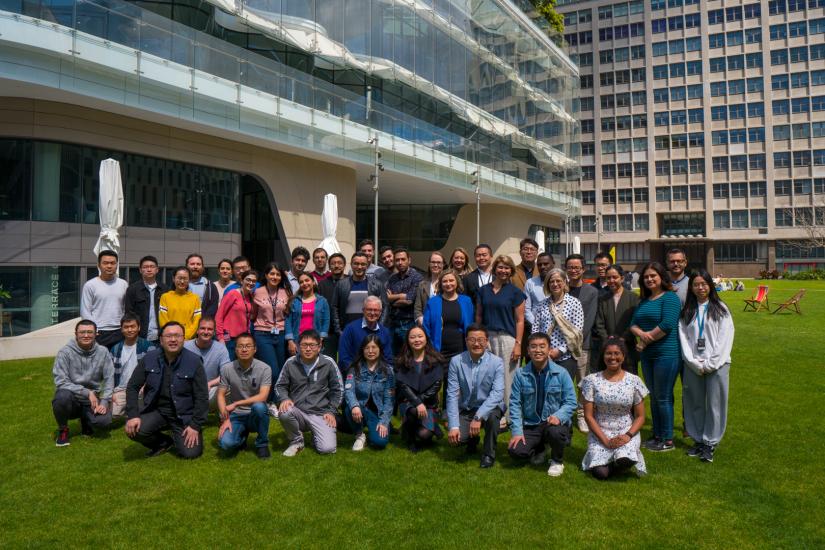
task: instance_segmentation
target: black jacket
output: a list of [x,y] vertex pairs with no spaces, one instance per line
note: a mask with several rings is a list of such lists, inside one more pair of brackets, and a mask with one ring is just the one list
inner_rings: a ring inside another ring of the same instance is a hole
[[333,279],[331,276],[325,279],[318,283],[318,293],[325,298],[330,305],[333,303],[334,291],[340,281],[347,277],[345,276],[340,279]]
[[419,375],[414,369],[402,369],[396,365],[395,371],[398,402],[406,402],[413,406],[417,406],[422,403],[429,408],[435,408],[438,404],[438,396],[442,383],[445,367],[441,364],[436,364],[429,370],[423,369]]
[[[339,280],[333,292],[333,298],[331,302],[331,330],[340,335],[347,323],[346,316],[347,304],[352,286],[352,276],[346,276]],[[367,277],[367,292],[369,296],[376,296],[380,298],[383,305],[382,316],[379,322],[385,324],[388,314],[389,308],[386,297],[385,286],[375,277]]]
[[216,314],[218,309],[220,298],[220,294],[216,285],[214,282],[208,281],[205,286],[204,293],[201,303],[202,316],[209,316],[214,317]]
[[[150,306],[150,293],[142,279],[130,285],[127,289],[124,299],[124,312],[136,314],[140,321],[140,331],[139,336],[146,339],[148,331]],[[157,281],[157,286],[154,293],[154,306],[156,321],[158,317],[160,296],[170,289],[163,282]],[[159,321],[158,322],[158,330],[160,330]]]
[[464,289],[464,294],[469,296],[475,307],[479,289],[483,286],[479,284],[479,273],[478,269],[475,269],[463,277],[462,282]]

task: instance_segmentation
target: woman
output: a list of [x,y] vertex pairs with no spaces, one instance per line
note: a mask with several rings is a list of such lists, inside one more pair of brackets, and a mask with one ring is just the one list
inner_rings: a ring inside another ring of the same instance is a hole
[[681,356],[679,348],[678,325],[681,308],[680,300],[673,290],[669,275],[663,266],[657,262],[649,262],[641,271],[642,284],[641,289],[642,300],[633,315],[630,330],[638,339],[636,349],[641,352],[642,369],[647,387],[651,393],[651,409],[653,420],[653,437],[644,442],[644,446],[654,452],[673,450],[674,400],[673,390],[681,365]]
[[290,355],[296,355],[297,351],[296,343],[301,333],[306,330],[313,329],[319,333],[323,341],[328,334],[330,319],[330,308],[325,298],[317,293],[317,284],[312,276],[305,272],[298,275],[298,291],[291,299],[287,306],[288,316],[285,323],[286,329],[285,337]]
[[[383,348],[380,338],[374,334],[368,334],[363,340],[358,354],[347,372],[344,388],[344,413],[347,422],[357,437],[352,447],[352,451],[362,451],[368,438],[371,446],[380,449],[385,448],[389,440],[389,428],[394,405],[395,379],[392,367],[383,360]],[[363,432],[365,423],[367,428],[367,436]]]
[[441,387],[446,360],[431,345],[422,327],[413,326],[408,332],[400,353],[396,358],[396,379],[399,410],[402,417],[402,436],[411,452],[418,452],[422,445],[430,443],[434,436],[442,434],[437,422],[438,418],[438,394]]
[[219,302],[223,296],[227,287],[234,282],[232,279],[233,275],[232,262],[228,259],[222,259],[217,266],[219,279],[215,281],[215,285],[217,288],[219,296]]
[[580,385],[584,406],[584,416],[589,428],[588,448],[582,462],[582,469],[591,473],[596,479],[604,480],[613,475],[624,471],[635,465],[639,474],[646,473],[645,461],[640,449],[640,431],[645,421],[644,399],[648,391],[641,379],[626,371],[628,354],[624,339],[611,335],[605,342],[600,355],[600,371],[592,374],[583,379]]
[[449,269],[442,272],[438,280],[438,294],[429,299],[424,309],[423,320],[423,327],[434,348],[438,351],[448,360],[464,351],[466,330],[474,321],[475,317],[473,305],[469,297],[463,294],[462,280],[454,270]]
[[583,338],[582,334],[584,321],[584,315],[581,303],[578,299],[570,295],[565,272],[559,268],[554,268],[548,272],[544,284],[544,292],[547,297],[538,305],[534,311],[536,321],[532,326],[532,333],[542,332],[549,335],[551,348],[549,355],[555,363],[565,368],[574,381],[579,358],[581,354]]
[[258,278],[256,271],[248,270],[241,274],[241,287],[226,292],[220,303],[216,317],[216,338],[226,345],[230,360],[235,361],[235,351],[236,339],[239,335],[250,332],[250,328],[255,317],[252,297]]
[[201,314],[201,299],[189,289],[190,273],[188,268],[182,266],[175,269],[173,276],[174,289],[163,294],[160,298],[158,312],[158,324],[161,329],[169,321],[177,321],[183,325],[185,333],[185,339],[191,339],[195,337]]
[[266,264],[264,272],[266,284],[253,291],[254,323],[254,335],[256,346],[256,357],[271,367],[273,380],[269,400],[271,413],[276,417],[277,409],[275,395],[275,384],[286,359],[285,322],[287,311],[286,306],[292,295],[291,287],[283,270],[275,263]]
[[686,431],[696,444],[686,453],[690,456],[700,456],[704,462],[713,462],[714,451],[725,431],[726,424],[731,352],[734,336],[734,326],[730,312],[715,290],[711,276],[706,270],[700,269],[690,277],[686,302],[679,321],[679,337],[681,345],[681,352],[685,367],[683,371],[683,406]]
[[433,252],[430,257],[428,271],[428,276],[422,280],[417,289],[414,305],[414,317],[418,325],[421,326],[423,321],[423,311],[429,299],[437,294],[438,290],[438,283],[440,275],[443,271],[445,266],[445,261],[443,255],[438,252]]
[[[509,256],[499,255],[492,264],[493,280],[479,289],[476,307],[476,322],[485,325],[489,332],[490,347],[493,354],[501,358],[505,366],[505,382],[504,403],[509,403],[510,391],[515,370],[519,367],[521,356],[521,344],[524,328],[525,295],[519,288],[509,282],[515,270],[515,264]],[[501,421],[500,428],[505,430],[509,421],[509,411]]]
[[625,274],[620,265],[611,265],[605,271],[605,281],[610,294],[599,301],[594,327],[595,341],[605,342],[609,336],[617,336],[623,338],[629,353],[627,370],[634,374],[638,374],[638,361],[639,355],[636,350],[635,339],[630,330],[632,318],[639,301],[638,295],[625,289],[623,285]]
[[450,256],[449,264],[449,268],[455,271],[460,279],[471,272],[470,263],[470,256],[466,249],[462,247],[455,248]]

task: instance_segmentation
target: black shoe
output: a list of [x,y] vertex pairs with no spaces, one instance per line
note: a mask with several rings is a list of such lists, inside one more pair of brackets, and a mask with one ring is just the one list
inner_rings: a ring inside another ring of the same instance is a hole
[[257,447],[256,450],[256,456],[260,459],[265,460],[270,458],[271,457],[271,453],[268,447],[269,446],[263,446],[261,447]]
[[494,463],[495,463],[495,459],[487,455],[483,455],[481,458],[480,463],[480,468],[485,469],[493,467]]
[[714,456],[714,447],[710,445],[704,445],[701,455],[701,459],[703,462],[712,463]]
[[150,450],[145,453],[145,458],[153,458],[158,456],[168,451],[172,447],[173,443],[170,439],[170,441],[165,442],[158,447]]
[[687,456],[693,457],[697,457],[701,456],[704,448],[704,445],[701,443],[697,443],[686,451]]
[[476,454],[478,450],[478,443],[476,442],[468,442],[466,446],[466,454]]
[[90,436],[88,437],[94,436],[94,429],[83,419],[81,419],[81,434],[84,436]]
[[58,429],[57,436],[55,440],[55,445],[58,447],[64,447],[70,445],[69,436],[69,429],[67,426],[63,426]]
[[641,447],[647,449],[652,449],[650,448],[656,446],[662,441],[655,437],[652,437],[642,442]]
[[408,445],[408,449],[411,453],[415,454],[421,451],[421,447],[417,444],[415,443],[411,443],[409,444]]
[[648,450],[655,452],[664,452],[673,450],[675,447],[672,440],[660,440],[652,445],[648,447]]
[[247,448],[248,447],[246,438],[241,443],[236,449],[237,452],[245,451]]

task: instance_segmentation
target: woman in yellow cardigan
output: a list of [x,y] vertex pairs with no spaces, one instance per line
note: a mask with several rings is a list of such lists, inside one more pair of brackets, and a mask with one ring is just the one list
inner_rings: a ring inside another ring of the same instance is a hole
[[174,289],[163,294],[160,299],[158,320],[160,328],[170,321],[177,321],[185,327],[185,339],[191,339],[196,336],[197,328],[201,314],[201,302],[199,297],[189,289],[190,274],[187,267],[178,267],[174,273]]

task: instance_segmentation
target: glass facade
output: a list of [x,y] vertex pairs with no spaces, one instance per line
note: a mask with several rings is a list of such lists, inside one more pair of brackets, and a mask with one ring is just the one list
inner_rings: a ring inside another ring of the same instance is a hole
[[[458,204],[433,205],[429,204],[420,205],[413,204],[382,205],[379,211],[379,222],[381,245],[402,246],[406,247],[411,251],[426,251],[439,250],[444,246],[448,239],[457,215],[462,205]],[[356,219],[356,234],[361,238],[371,237],[374,232],[374,210],[372,206],[357,206]]]

